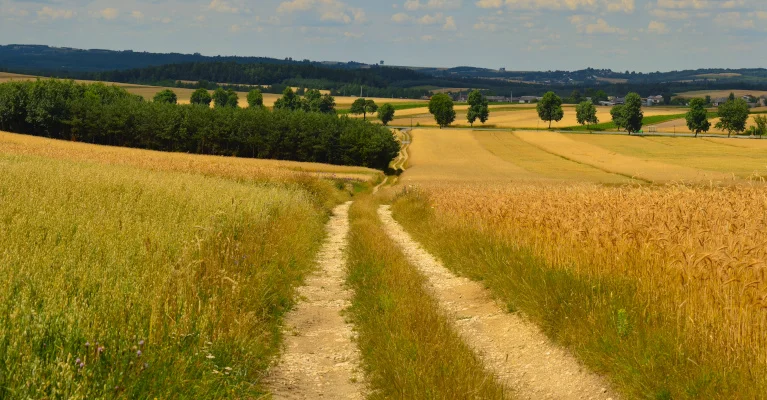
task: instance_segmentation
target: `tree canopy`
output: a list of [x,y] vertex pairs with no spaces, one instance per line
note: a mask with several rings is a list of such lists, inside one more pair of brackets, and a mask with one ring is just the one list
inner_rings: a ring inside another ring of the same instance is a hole
[[395,113],[395,109],[393,105],[389,103],[384,103],[378,110],[378,118],[380,119],[384,126],[387,126],[394,118]]
[[629,93],[626,97],[626,102],[622,110],[623,116],[624,127],[629,134],[638,132],[642,129],[644,115],[642,109],[642,105],[641,96],[636,93]]
[[599,122],[598,120],[596,107],[594,105],[591,101],[583,101],[576,106],[576,117],[579,124],[583,125],[596,124]]
[[270,111],[264,108],[219,107],[215,108],[144,101],[141,97],[130,94],[121,88],[101,84],[85,85],[71,81],[42,80],[0,84],[0,130],[90,143],[168,151],[326,163],[363,166],[385,170],[399,151],[399,145],[389,129],[356,119],[320,113],[308,112]]
[[441,130],[441,128],[448,126],[454,121],[456,116],[453,100],[446,94],[440,93],[435,95],[430,99],[428,108],[430,112],[434,117]]
[[263,107],[264,103],[263,99],[263,95],[260,90],[256,89],[253,89],[248,93],[247,97],[247,101],[249,105],[249,107],[253,108],[256,107]]
[[553,92],[548,91],[539,102],[537,106],[537,111],[540,119],[549,123],[549,128],[550,130],[552,121],[561,121],[564,115],[562,107],[562,99]]
[[474,123],[478,118],[483,125],[489,118],[489,103],[485,96],[478,90],[474,90],[469,94],[468,99],[469,109],[467,115],[468,121],[472,127]]
[[369,99],[361,98],[356,99],[351,106],[350,113],[357,115],[363,114],[363,120],[367,120],[366,119],[367,114],[371,114],[375,113],[378,109],[378,107],[374,101]]
[[624,105],[615,105],[610,111],[613,122],[618,130],[625,128],[626,125],[624,115]]
[[747,121],[749,117],[749,107],[745,100],[741,99],[735,99],[733,100],[729,100],[718,107],[718,113],[721,120],[714,126],[718,129],[721,129],[728,132],[728,138],[734,133],[737,134],[744,132],[746,128]]
[[207,89],[199,88],[193,92],[191,96],[190,103],[193,104],[209,106],[212,101],[212,97]]
[[237,93],[232,90],[225,90],[220,88],[215,90],[213,97],[214,104],[216,108],[230,107],[234,108],[238,107],[239,99]]
[[302,102],[300,97],[296,95],[292,88],[288,87],[283,90],[283,96],[275,102],[274,107],[275,110],[284,110],[291,111],[304,110],[308,111],[308,107],[305,107],[306,103]]
[[695,133],[695,138],[701,133],[709,132],[708,131],[712,125],[708,119],[706,107],[706,100],[697,98],[690,100],[690,109],[686,115],[686,120],[687,126],[691,131]]
[[177,104],[177,95],[171,89],[166,89],[159,92],[154,96],[153,101],[155,102],[171,104]]

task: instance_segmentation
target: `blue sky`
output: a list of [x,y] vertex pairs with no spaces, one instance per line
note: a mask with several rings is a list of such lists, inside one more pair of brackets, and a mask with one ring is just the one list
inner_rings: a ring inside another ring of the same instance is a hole
[[581,69],[587,67],[648,71],[711,67],[767,67],[767,0],[401,0],[397,1],[325,0],[93,0],[0,0],[0,44],[28,43],[85,48],[128,49],[145,51],[283,57],[302,59],[374,62],[384,59],[387,65],[446,66],[468,65],[515,70]]

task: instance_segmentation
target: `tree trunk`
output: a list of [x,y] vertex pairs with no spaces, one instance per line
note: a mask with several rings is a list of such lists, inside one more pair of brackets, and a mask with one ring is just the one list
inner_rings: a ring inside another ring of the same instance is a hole
[[548,128],[550,131],[551,127],[552,120],[549,120],[549,126]]

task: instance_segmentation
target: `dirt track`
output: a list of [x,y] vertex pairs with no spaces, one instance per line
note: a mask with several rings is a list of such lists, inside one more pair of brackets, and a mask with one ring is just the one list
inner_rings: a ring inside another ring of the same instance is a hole
[[443,309],[455,319],[455,326],[461,336],[483,359],[489,369],[496,373],[503,382],[514,391],[515,398],[530,399],[618,399],[602,378],[588,371],[568,352],[552,344],[536,326],[517,315],[504,312],[481,285],[468,279],[455,276],[411,238],[393,218],[389,206],[380,206],[379,215],[389,236],[400,246],[406,256],[427,278],[434,294]]
[[359,368],[360,356],[354,340],[354,333],[351,326],[345,322],[341,312],[349,306],[350,292],[344,288],[347,238],[349,230],[348,212],[351,202],[335,207],[331,220],[327,224],[328,236],[318,256],[318,270],[307,278],[305,285],[298,290],[303,299],[286,318],[285,349],[278,364],[271,371],[265,382],[276,399],[363,399],[366,392],[362,373]]

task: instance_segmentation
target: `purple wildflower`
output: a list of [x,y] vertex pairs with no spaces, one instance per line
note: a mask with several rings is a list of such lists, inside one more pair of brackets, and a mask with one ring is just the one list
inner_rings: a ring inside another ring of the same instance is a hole
[[138,350],[136,353],[137,357],[140,357],[142,354],[141,350]]
[[143,339],[138,342],[139,346],[143,346],[145,343],[145,342]]
[[82,359],[78,358],[75,360],[75,364],[80,364],[81,362],[81,360]]

